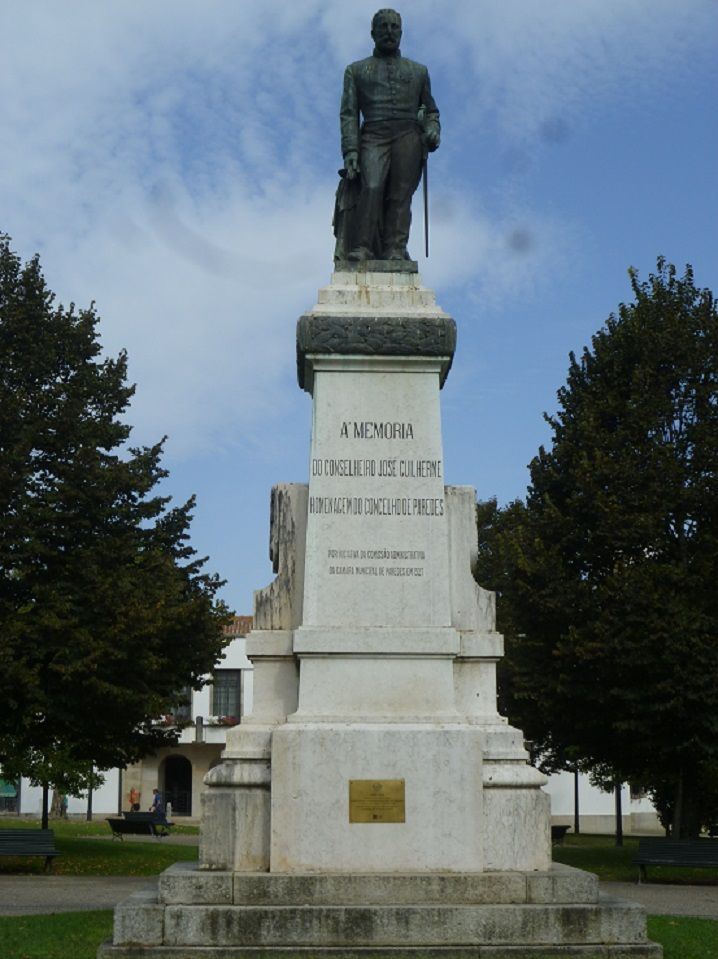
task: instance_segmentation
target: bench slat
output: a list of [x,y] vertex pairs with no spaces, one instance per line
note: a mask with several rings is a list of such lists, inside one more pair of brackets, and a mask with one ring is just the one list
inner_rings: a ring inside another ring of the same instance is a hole
[[687,840],[678,840],[657,838],[639,839],[638,852],[633,862],[639,866],[639,880],[646,877],[646,865],[706,868],[718,868],[718,840],[709,839]]
[[160,838],[169,834],[169,830],[160,822],[156,820],[148,819],[133,820],[105,817],[108,823],[114,836],[119,837],[121,840],[123,835],[148,835],[156,838]]
[[148,812],[136,812],[128,811],[123,813],[125,821],[144,822],[150,822],[157,825],[168,826],[174,825],[174,823],[169,822],[164,814]]
[[54,834],[52,830],[23,829],[0,829],[0,855],[9,856],[38,856],[45,857],[45,870],[49,868],[53,858],[59,855],[54,842]]

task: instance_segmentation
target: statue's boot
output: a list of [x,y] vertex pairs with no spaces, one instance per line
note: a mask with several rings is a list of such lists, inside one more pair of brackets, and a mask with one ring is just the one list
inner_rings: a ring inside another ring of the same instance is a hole
[[407,248],[411,219],[410,203],[411,195],[406,199],[389,201],[385,211],[384,232],[383,259],[390,260],[410,260]]
[[356,262],[361,262],[373,259],[375,258],[374,252],[365,247],[361,246],[354,249],[348,253],[347,258],[349,261]]

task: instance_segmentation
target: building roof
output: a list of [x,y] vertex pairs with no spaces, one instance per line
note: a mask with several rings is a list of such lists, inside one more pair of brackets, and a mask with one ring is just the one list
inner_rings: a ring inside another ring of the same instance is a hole
[[225,636],[232,637],[240,637],[245,636],[253,629],[253,617],[245,615],[243,616],[235,615],[231,623],[223,627],[223,632]]

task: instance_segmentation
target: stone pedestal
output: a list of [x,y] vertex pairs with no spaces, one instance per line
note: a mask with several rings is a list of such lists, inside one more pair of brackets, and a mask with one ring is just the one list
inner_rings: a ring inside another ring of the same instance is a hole
[[255,666],[253,712],[229,732],[223,762],[206,777],[199,867],[177,866],[162,874],[157,895],[136,897],[116,910],[114,943],[101,948],[104,957],[282,956],[325,954],[337,957],[452,954],[462,956],[574,955],[588,957],[661,956],[661,948],[646,941],[644,912],[631,904],[600,900],[594,876],[551,865],[549,811],[543,776],[528,764],[522,737],[496,710],[496,663],[503,654],[503,639],[495,630],[494,595],[478,587],[472,576],[477,546],[474,490],[445,486],[439,396],[453,359],[457,328],[413,272],[336,272],[314,308],[298,320],[297,349],[299,383],[314,396],[309,484],[283,484],[272,491],[270,549],[276,580],[255,594],[255,626],[246,650]]
[[178,863],[161,875],[157,894],[138,893],[115,910],[115,938],[128,944],[101,947],[100,955],[139,959],[161,956],[165,959],[245,959],[270,955],[280,959],[316,956],[388,959],[407,955],[422,957],[517,959],[567,956],[618,959],[661,956],[661,948],[645,940],[645,914],[640,906],[599,896],[595,876],[559,865],[546,872],[489,872],[459,875],[296,875],[205,872]]
[[[272,753],[272,769],[278,780],[272,794],[271,871],[290,873],[442,873],[479,871],[483,865],[482,834],[481,742],[474,728],[459,725],[335,723],[288,725],[276,731]],[[405,809],[401,822],[351,822],[349,782],[403,781]]]

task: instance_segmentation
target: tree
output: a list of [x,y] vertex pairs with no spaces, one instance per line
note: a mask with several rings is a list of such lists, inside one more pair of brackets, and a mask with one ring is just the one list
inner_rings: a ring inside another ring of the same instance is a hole
[[630,270],[634,302],[620,305],[578,360],[572,353],[567,383],[558,393],[559,411],[546,417],[554,435],[551,450],[541,449],[530,465],[531,480],[526,504],[484,513],[483,550],[479,568],[504,596],[515,647],[508,662],[512,713],[554,764],[569,755],[590,768],[609,767],[618,777],[648,786],[675,835],[696,835],[715,813],[718,775],[718,592],[714,586],[718,561],[718,315],[712,292],[695,287],[691,267],[679,278],[674,267],[659,258],[657,272],[643,282]]
[[123,766],[156,747],[176,741],[176,732],[154,723],[154,718],[170,711],[178,690],[188,685],[198,688],[222,650],[226,607],[215,598],[222,581],[201,571],[205,561],[197,558],[187,539],[194,499],[174,508],[155,488],[168,473],[160,466],[162,442],[148,448],[126,448],[130,428],[121,421],[135,388],[126,384],[126,354],[102,359],[94,307],[78,311],[57,306],[42,276],[38,256],[23,266],[4,236],[0,236],[0,695],[0,762],[6,776],[26,774],[63,785],[72,780],[73,763],[81,784],[84,768]]

